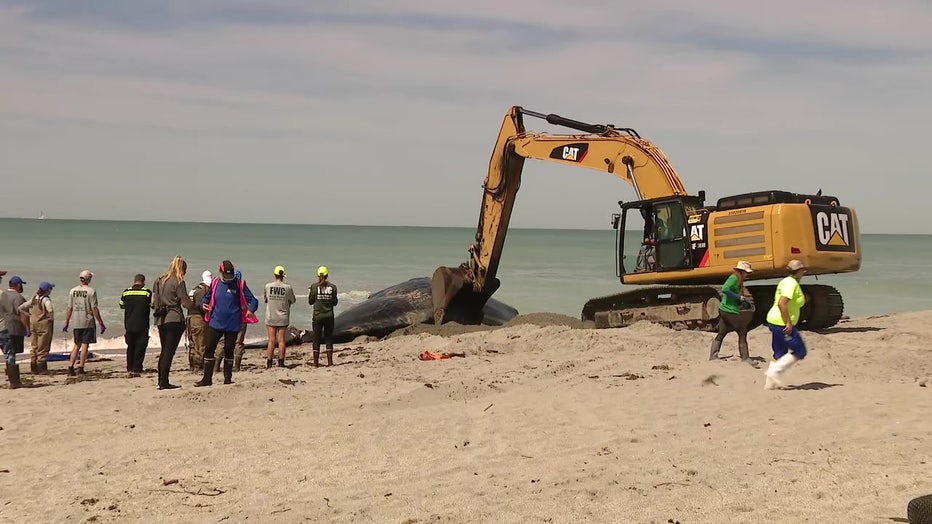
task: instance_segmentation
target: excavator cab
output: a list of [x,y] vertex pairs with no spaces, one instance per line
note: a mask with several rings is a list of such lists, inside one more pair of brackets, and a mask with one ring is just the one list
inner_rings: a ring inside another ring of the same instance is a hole
[[689,221],[702,210],[704,194],[699,196],[678,196],[628,202],[619,202],[622,212],[613,219],[613,226],[616,230],[616,274],[624,281],[625,274],[638,273],[647,273],[694,268],[694,243],[698,249],[702,247],[696,240]]

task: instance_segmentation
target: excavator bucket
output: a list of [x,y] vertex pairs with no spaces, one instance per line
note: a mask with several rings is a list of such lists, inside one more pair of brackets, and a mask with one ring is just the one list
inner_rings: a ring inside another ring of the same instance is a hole
[[435,271],[432,278],[432,297],[434,312],[434,325],[439,325],[446,321],[452,321],[464,324],[481,324],[483,316],[483,308],[491,295],[498,287],[499,283],[496,279],[487,286],[487,291],[481,294],[474,292],[468,278],[466,270],[462,268],[439,267]]

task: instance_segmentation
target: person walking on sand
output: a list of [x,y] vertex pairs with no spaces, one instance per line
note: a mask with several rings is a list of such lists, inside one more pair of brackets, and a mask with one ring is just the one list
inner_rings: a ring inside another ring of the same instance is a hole
[[12,390],[22,386],[19,369],[16,363],[16,355],[24,352],[24,338],[30,335],[29,321],[27,316],[20,311],[20,306],[27,302],[22,294],[23,286],[27,283],[18,276],[13,276],[9,281],[9,288],[0,294],[0,318],[3,324],[0,328],[0,345],[2,345],[6,363],[6,373]]
[[[95,289],[90,286],[94,275],[91,271],[85,269],[79,273],[79,285],[71,289],[69,293],[69,303],[62,331],[66,333],[71,325],[72,316],[74,319],[74,329],[73,333],[74,345],[71,353],[68,370],[68,375],[84,374],[84,368],[88,357],[89,345],[97,343],[95,319],[100,325],[100,334],[103,335],[107,329],[101,318],[98,306],[98,300]],[[80,365],[74,369],[80,349]]]
[[274,350],[277,342],[278,348],[278,367],[285,367],[286,332],[290,322],[290,307],[297,301],[292,286],[284,282],[286,275],[285,268],[279,265],[274,268],[273,273],[274,281],[266,284],[264,289],[263,298],[267,305],[266,310],[266,321],[268,335],[267,358],[267,369],[272,367]]
[[50,294],[55,285],[49,282],[41,282],[33,298],[20,306],[20,311],[29,316],[29,324],[32,335],[32,350],[30,362],[30,369],[33,374],[48,375],[48,356],[50,351],[54,326],[54,315],[53,306],[50,298]]
[[188,295],[184,280],[187,268],[187,263],[181,256],[174,256],[166,273],[161,276],[155,284],[152,297],[155,321],[159,335],[161,348],[158,363],[158,390],[165,390],[175,389],[181,387],[170,383],[169,378],[172,363],[185,327],[185,317],[184,308],[189,308],[192,303]]
[[751,316],[747,314],[747,310],[753,310],[753,301],[744,286],[745,279],[752,271],[750,263],[745,261],[739,261],[734,268],[733,274],[728,277],[723,285],[722,290],[723,297],[719,309],[720,320],[718,326],[718,333],[711,346],[710,355],[710,360],[718,360],[722,342],[730,332],[736,332],[738,336],[738,347],[741,361],[751,365],[756,368],[756,365],[749,355],[747,336],[748,331],[747,326]]
[[122,292],[119,302],[119,307],[124,310],[124,325],[125,333],[124,338],[127,346],[126,359],[126,368],[130,377],[138,377],[143,371],[143,366],[149,339],[149,314],[152,303],[152,291],[145,287],[145,275],[137,274],[134,278],[133,285]]
[[233,263],[225,259],[220,266],[221,277],[214,278],[202,304],[208,326],[205,343],[204,377],[194,385],[198,387],[211,386],[214,362],[222,354],[217,348],[221,337],[224,341],[223,354],[223,364],[224,384],[232,384],[234,345],[242,324],[246,322],[249,315],[255,312],[258,307],[258,301],[243,280],[236,278]]
[[204,339],[206,331],[206,323],[204,319],[204,312],[201,305],[210,287],[212,275],[208,269],[201,274],[201,281],[189,293],[192,303],[188,308],[187,325],[187,334],[189,346],[189,366],[191,372],[202,372],[204,361]]
[[313,341],[313,361],[314,367],[319,367],[319,355],[322,338],[326,347],[327,363],[328,367],[333,365],[332,357],[333,353],[333,345],[332,338],[334,327],[334,307],[338,304],[337,287],[328,280],[330,270],[325,266],[320,266],[317,271],[318,283],[309,288],[308,303],[313,306],[312,323],[314,336]]
[[771,361],[765,374],[765,389],[779,389],[785,386],[780,379],[783,373],[807,355],[807,348],[796,325],[798,321],[801,309],[805,303],[805,298],[799,282],[806,272],[806,266],[802,261],[794,259],[788,263],[787,268],[790,274],[778,283],[773,304],[767,315],[766,322],[772,334],[773,361]]

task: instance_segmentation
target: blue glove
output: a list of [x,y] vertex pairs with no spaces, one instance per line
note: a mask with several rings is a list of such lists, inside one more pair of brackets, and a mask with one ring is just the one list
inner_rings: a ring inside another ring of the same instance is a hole
[[70,322],[66,321],[63,326],[62,330],[63,332],[67,332],[69,328],[69,323]]
[[28,328],[26,328],[25,334],[24,336],[28,338],[29,337],[31,337],[31,330]]
[[100,334],[102,335],[104,334],[106,330],[106,326],[101,322],[100,327]]

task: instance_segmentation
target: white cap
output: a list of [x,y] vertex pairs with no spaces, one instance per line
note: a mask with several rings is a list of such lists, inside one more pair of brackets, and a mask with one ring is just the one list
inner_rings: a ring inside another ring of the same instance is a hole
[[789,262],[787,266],[788,270],[792,271],[796,271],[802,269],[806,267],[803,261],[796,259],[794,259]]
[[750,263],[746,261],[740,261],[736,264],[735,268],[743,271],[747,273],[751,273],[752,269]]
[[202,282],[207,285],[210,285],[212,281],[212,275],[211,271],[207,270],[205,270],[202,274]]

